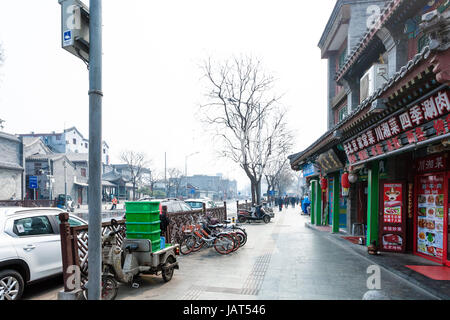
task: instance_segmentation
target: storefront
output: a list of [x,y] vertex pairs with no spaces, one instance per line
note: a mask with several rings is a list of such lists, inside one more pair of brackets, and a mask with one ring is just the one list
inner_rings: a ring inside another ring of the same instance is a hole
[[414,252],[418,255],[437,262],[443,264],[450,266],[449,226],[450,220],[449,192],[450,174],[448,163],[448,157],[449,153],[444,153],[420,159],[416,162],[416,170],[417,174],[416,179],[415,196],[414,235]]
[[[436,262],[449,265],[449,193],[450,170],[448,163],[448,156],[450,149],[450,89],[446,86],[441,86],[406,107],[382,119],[343,144],[351,167],[364,165],[368,172],[367,179],[367,195],[359,189],[357,202],[361,203],[367,200],[367,244],[377,241],[382,251],[401,253],[411,251],[418,255]],[[363,169],[359,173],[360,180],[364,180]]]

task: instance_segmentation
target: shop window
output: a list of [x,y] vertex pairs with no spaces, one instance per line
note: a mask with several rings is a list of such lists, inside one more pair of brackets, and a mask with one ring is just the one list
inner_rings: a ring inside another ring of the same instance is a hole
[[40,172],[42,168],[42,164],[40,163],[35,163],[34,166],[35,175],[40,175]]
[[87,176],[86,171],[86,169],[85,168],[81,168],[81,175],[82,177],[86,177]]
[[336,115],[335,117],[336,123],[337,123],[343,120],[347,115],[348,109],[347,104],[336,111]]

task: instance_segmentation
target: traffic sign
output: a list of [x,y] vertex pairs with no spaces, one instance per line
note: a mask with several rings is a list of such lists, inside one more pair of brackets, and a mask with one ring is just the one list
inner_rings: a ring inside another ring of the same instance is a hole
[[30,176],[29,179],[29,188],[32,189],[38,189],[38,177],[36,176]]

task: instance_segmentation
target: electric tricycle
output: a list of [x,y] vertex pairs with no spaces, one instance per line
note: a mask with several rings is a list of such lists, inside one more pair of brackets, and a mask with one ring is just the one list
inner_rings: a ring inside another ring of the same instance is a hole
[[[111,219],[112,230],[102,238],[102,300],[115,300],[118,290],[118,282],[131,285],[134,289],[140,286],[133,280],[140,275],[157,275],[161,274],[164,281],[167,282],[171,280],[174,273],[174,269],[180,269],[176,257],[179,253],[179,244],[166,244],[165,248],[155,251],[152,250],[151,240],[145,239],[129,239],[125,238],[121,246],[118,245],[118,239],[117,234],[122,232],[116,220]],[[87,297],[87,289],[85,293]]]

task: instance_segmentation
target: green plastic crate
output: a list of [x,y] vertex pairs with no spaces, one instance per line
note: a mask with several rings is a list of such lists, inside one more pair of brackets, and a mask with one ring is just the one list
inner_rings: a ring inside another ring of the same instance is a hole
[[150,232],[138,232],[128,231],[127,229],[126,236],[129,239],[147,239],[152,241],[152,243],[155,241],[160,241],[160,237],[161,231],[159,228],[158,230]]
[[159,208],[160,202],[158,201],[141,201],[137,202],[126,202],[125,205],[127,214],[128,212],[135,213],[152,213],[157,211],[159,214]]
[[157,212],[145,213],[126,212],[126,221],[129,222],[155,222],[160,220],[160,216],[159,211],[155,211]]
[[152,232],[160,230],[160,220],[152,222],[126,222],[126,228],[127,232],[135,232],[139,233],[146,232]]

